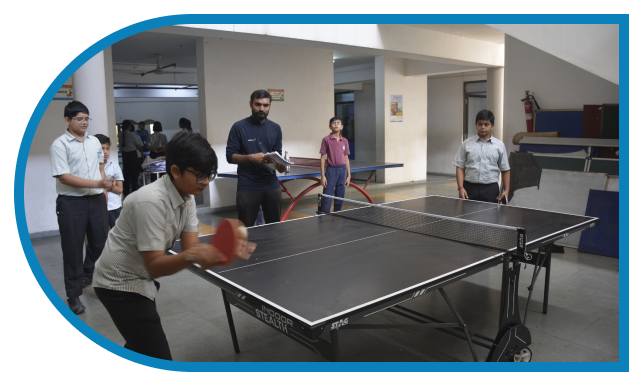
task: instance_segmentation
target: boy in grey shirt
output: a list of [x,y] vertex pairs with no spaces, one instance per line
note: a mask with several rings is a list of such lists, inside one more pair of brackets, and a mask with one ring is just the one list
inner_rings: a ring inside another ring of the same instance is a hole
[[[458,151],[453,162],[456,167],[456,176],[459,194],[459,198],[495,203],[508,196],[510,188],[510,170],[507,153],[503,142],[491,135],[494,128],[494,114],[488,110],[481,110],[476,117],[476,127],[478,135],[469,138],[463,142]],[[504,190],[500,194],[498,183],[501,172]]]
[[[125,199],[123,209],[115,227],[111,230],[101,257],[96,266],[93,285],[96,294],[103,304],[126,342],[125,347],[141,354],[168,360],[172,359],[169,347],[155,303],[158,287],[155,278],[173,274],[195,263],[206,269],[225,261],[225,257],[210,244],[199,242],[195,199],[191,196],[201,194],[217,174],[217,157],[210,145],[200,134],[183,131],[175,135],[166,147],[166,168],[167,174],[154,183],[147,185]],[[255,246],[243,240],[238,256],[248,256]],[[176,255],[167,254],[177,239],[181,240],[182,252]]]

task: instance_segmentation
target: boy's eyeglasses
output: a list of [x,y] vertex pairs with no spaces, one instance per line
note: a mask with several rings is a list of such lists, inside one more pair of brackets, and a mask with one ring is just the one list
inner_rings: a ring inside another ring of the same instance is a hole
[[77,121],[75,122],[82,123],[84,120],[87,123],[89,123],[92,119],[88,117],[84,118],[82,117],[75,117],[70,119]]
[[[203,173],[196,173],[184,168],[183,171],[186,171],[196,176],[196,182],[200,184],[204,183],[208,178],[208,175]],[[210,181],[210,182],[214,180],[216,176],[216,175],[214,172],[210,177],[209,175]]]
[[342,122],[338,121],[334,121],[333,123],[332,121],[332,125],[342,125]]

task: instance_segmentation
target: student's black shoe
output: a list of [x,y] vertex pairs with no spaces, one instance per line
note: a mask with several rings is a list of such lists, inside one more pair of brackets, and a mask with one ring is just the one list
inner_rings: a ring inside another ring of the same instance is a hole
[[86,308],[82,303],[79,298],[80,297],[76,297],[72,298],[68,298],[67,301],[69,308],[77,315],[85,311]]
[[82,288],[84,288],[92,284],[92,278],[90,277],[84,276],[83,279],[82,284]]

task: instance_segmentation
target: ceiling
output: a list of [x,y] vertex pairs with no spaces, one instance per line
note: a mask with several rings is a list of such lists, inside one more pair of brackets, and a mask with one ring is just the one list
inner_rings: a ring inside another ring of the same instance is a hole
[[482,24],[479,25],[475,24],[407,24],[407,26],[429,30],[455,35],[472,39],[480,40],[500,44],[504,44],[505,34],[499,30]]
[[[162,66],[167,64],[176,63],[179,68],[196,68],[196,44],[194,36],[176,35],[148,31],[134,35],[116,43],[112,47],[112,54],[114,63],[155,64],[155,54],[162,55],[160,62]],[[505,34],[498,30],[485,25],[430,24],[414,25],[407,26],[441,32],[469,38],[503,44]],[[334,50],[334,67],[339,68],[357,65],[373,63],[374,56],[353,53],[349,51]]]
[[112,57],[114,63],[118,63],[155,64],[155,55],[158,54],[162,55],[160,62],[161,66],[176,62],[177,67],[190,68],[196,68],[196,42],[195,37],[151,32],[143,32],[138,34],[131,36],[112,45]]

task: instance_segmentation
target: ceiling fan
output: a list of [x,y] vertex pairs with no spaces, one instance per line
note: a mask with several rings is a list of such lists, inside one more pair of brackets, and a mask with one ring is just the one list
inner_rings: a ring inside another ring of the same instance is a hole
[[160,61],[161,55],[159,54],[155,54],[156,60],[156,68],[153,70],[141,73],[140,75],[143,76],[147,74],[153,73],[157,75],[161,75],[164,74],[163,69],[171,67],[176,67],[176,63],[174,63],[161,67],[160,65]]

